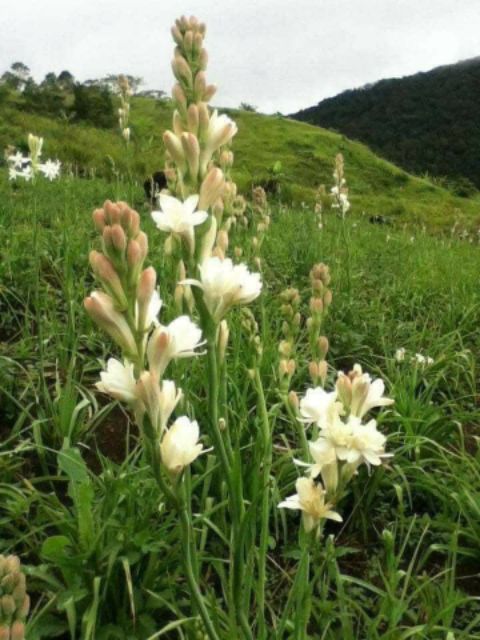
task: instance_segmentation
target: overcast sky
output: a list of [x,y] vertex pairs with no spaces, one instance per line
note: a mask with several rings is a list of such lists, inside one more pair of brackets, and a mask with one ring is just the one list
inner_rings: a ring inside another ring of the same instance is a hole
[[172,46],[169,29],[175,17],[183,13],[196,15],[208,24],[206,45],[210,56],[208,79],[218,85],[216,104],[235,107],[242,101],[254,104],[262,111],[289,113],[351,88],[386,77],[396,77],[480,55],[480,0],[169,0],[0,0],[0,71],[6,70],[15,59],[29,65],[37,81],[50,71],[70,70],[79,80],[120,72],[144,77],[146,88],[170,90],[172,79],[170,65]]

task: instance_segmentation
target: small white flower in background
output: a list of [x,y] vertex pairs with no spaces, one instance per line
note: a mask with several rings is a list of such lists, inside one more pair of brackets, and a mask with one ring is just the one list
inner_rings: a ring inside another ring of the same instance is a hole
[[314,423],[321,428],[325,423],[329,414],[337,401],[337,391],[327,392],[321,387],[317,387],[308,389],[305,395],[300,402],[300,411],[303,421],[310,423]]
[[199,266],[200,280],[188,279],[180,283],[198,286],[203,290],[205,303],[210,313],[215,321],[220,321],[228,310],[235,305],[242,305],[250,303],[260,295],[262,284],[259,273],[251,273],[245,264],[234,265],[231,259],[227,258],[209,257]]
[[39,165],[39,169],[44,176],[51,181],[59,177],[60,173],[61,164],[58,160],[56,161],[48,160],[44,163]]
[[184,238],[187,242],[192,254],[194,249],[194,227],[200,225],[207,219],[208,215],[207,211],[196,211],[199,199],[199,195],[193,195],[189,197],[183,202],[174,197],[161,193],[159,197],[161,210],[152,212],[152,217],[158,229],[165,232],[175,234]]
[[302,477],[297,479],[296,484],[296,489],[297,493],[288,497],[283,501],[277,507],[302,511],[303,523],[306,532],[310,532],[317,528],[322,520],[329,519],[342,523],[342,518],[337,512],[333,511],[333,504],[324,501],[326,493],[321,484],[317,483],[311,478]]
[[23,177],[23,171],[21,170],[17,170],[19,169],[14,166],[10,166],[8,172],[9,170],[9,180],[14,181],[12,180],[16,180],[19,177]]
[[417,353],[410,359],[415,363],[425,367],[434,364],[434,359],[429,356],[425,356],[421,353]]
[[177,317],[167,326],[158,326],[152,334],[148,342],[147,349],[147,356],[151,371],[161,378],[169,363],[174,359],[192,357],[200,354],[196,349],[203,345],[201,330],[187,315]]
[[130,140],[131,131],[129,127],[127,127],[122,130],[122,135],[125,141],[128,143]]
[[203,445],[198,443],[200,435],[199,428],[197,421],[191,421],[187,416],[182,416],[177,419],[165,433],[161,442],[160,447],[162,462],[171,473],[176,474],[181,473],[185,467],[193,462],[203,452]]
[[34,176],[34,172],[32,166],[28,166],[23,169],[23,171],[19,175],[23,178],[28,182],[33,180]]
[[126,361],[123,363],[114,358],[110,358],[107,363],[106,370],[100,373],[101,382],[95,383],[98,390],[111,396],[116,399],[129,403],[133,403],[137,400],[136,387],[136,381],[134,375],[134,365]]
[[23,165],[26,161],[27,160],[18,150],[15,154],[8,156],[7,161],[13,168],[18,169],[22,169]]
[[406,352],[405,348],[401,347],[402,348],[398,348],[395,353],[395,360],[398,362],[403,362],[405,359]]

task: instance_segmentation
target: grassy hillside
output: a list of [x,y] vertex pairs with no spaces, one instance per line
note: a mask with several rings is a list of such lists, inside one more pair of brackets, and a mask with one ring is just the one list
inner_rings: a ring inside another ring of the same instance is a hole
[[[234,145],[236,157],[234,175],[241,189],[247,192],[252,184],[267,179],[275,162],[281,161],[283,172],[283,200],[312,204],[315,189],[320,183],[331,184],[333,157],[340,151],[344,154],[353,214],[384,215],[401,224],[426,224],[433,229],[449,229],[456,220],[461,226],[476,227],[480,222],[480,194],[470,199],[458,197],[428,180],[414,177],[378,157],[362,144],[350,141],[343,136],[306,124],[292,121],[282,117],[270,117],[248,112],[231,112],[240,127]],[[168,103],[137,97],[133,102],[131,118],[133,139],[128,151],[117,132],[35,115],[16,109],[13,104],[0,107],[0,146],[11,144],[21,147],[29,130],[45,137],[45,156],[56,157],[81,169],[110,179],[118,175],[130,174],[134,179],[143,180],[147,175],[163,166],[163,151],[162,132],[170,125],[171,107]]]
[[480,115],[478,98],[480,87],[480,57],[451,65],[443,66],[429,71],[398,79],[387,79],[358,89],[346,91],[334,97],[321,101],[318,105],[303,110],[293,115],[296,119],[336,130],[354,139],[358,139],[367,144],[378,153],[408,170],[420,174],[427,172],[432,175],[449,177],[459,192],[466,192],[475,185],[480,189]]

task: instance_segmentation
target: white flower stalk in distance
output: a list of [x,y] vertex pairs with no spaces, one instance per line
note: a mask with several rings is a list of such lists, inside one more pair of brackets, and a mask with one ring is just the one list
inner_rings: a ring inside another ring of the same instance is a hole
[[231,259],[227,258],[223,260],[217,257],[211,257],[199,264],[200,280],[190,279],[186,280],[182,283],[200,287],[203,292],[205,303],[213,319],[218,323],[230,308],[236,305],[245,305],[256,299],[261,294],[262,284],[259,273],[251,273],[245,264],[234,265]]
[[162,461],[169,472],[176,475],[182,472],[186,466],[190,465],[203,451],[203,445],[198,443],[200,435],[199,428],[197,421],[191,421],[187,416],[182,416],[177,419],[165,433],[161,442],[160,447]]
[[159,230],[176,235],[184,239],[188,247],[190,254],[193,255],[195,246],[194,237],[194,227],[202,224],[207,218],[209,214],[205,211],[196,211],[199,199],[199,195],[193,195],[189,197],[183,202],[174,197],[164,194],[160,194],[160,211],[152,211],[152,217]]
[[123,363],[114,358],[110,358],[107,363],[106,370],[100,373],[101,381],[96,383],[97,390],[107,394],[116,399],[131,404],[137,402],[136,382],[134,374],[134,365],[126,361]]
[[311,478],[302,477],[297,479],[296,484],[296,489],[297,493],[288,497],[283,501],[279,503],[278,507],[302,511],[304,529],[307,533],[317,529],[322,520],[329,519],[342,523],[342,518],[338,513],[333,510],[333,504],[325,501],[326,492],[322,485],[316,482]]
[[167,326],[158,326],[152,334],[147,345],[147,357],[151,371],[160,378],[172,360],[200,355],[197,349],[204,344],[202,341],[202,334],[201,329],[186,315],[178,317]]

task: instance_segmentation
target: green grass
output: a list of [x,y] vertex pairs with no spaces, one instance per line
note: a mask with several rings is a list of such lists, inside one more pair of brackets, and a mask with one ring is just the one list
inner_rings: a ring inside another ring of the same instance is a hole
[[[359,212],[359,202],[370,203],[374,212],[382,201],[393,206],[401,173],[359,145],[343,142],[351,191],[357,215],[347,219],[348,247],[344,244],[340,220],[328,213],[321,232],[310,209],[273,207],[272,225],[263,248],[265,291],[254,308],[265,348],[261,367],[269,408],[276,406],[275,379],[281,329],[279,292],[287,286],[298,286],[303,296],[302,315],[307,315],[310,267],[320,260],[330,265],[334,300],[324,329],[332,345],[328,360],[333,369],[348,369],[356,362],[384,378],[396,405],[381,420],[395,458],[369,476],[365,468],[341,506],[345,524],[330,526],[315,555],[310,638],[358,640],[467,640],[480,638],[479,574],[480,570],[480,410],[476,356],[479,352],[480,292],[478,286],[478,246],[414,231],[374,226]],[[115,349],[88,320],[81,301],[93,286],[87,255],[96,238],[89,212],[106,198],[127,200],[138,207],[151,244],[150,260],[159,273],[164,321],[174,317],[171,268],[163,253],[163,238],[156,230],[143,203],[142,190],[129,182],[67,178],[12,188],[2,176],[0,188],[0,552],[18,552],[26,566],[34,607],[27,638],[31,640],[54,638],[96,640],[199,637],[184,579],[173,514],[158,504],[158,491],[138,445],[138,435],[123,410],[97,395],[93,387],[102,363]],[[241,113],[236,155],[239,175],[246,183],[280,156],[290,180],[313,187],[318,172],[327,181],[330,159],[341,142],[338,136],[284,120]],[[270,620],[280,620],[298,559],[298,516],[271,509],[267,592]],[[47,154],[55,155],[70,144],[83,149],[92,165],[111,154],[120,167],[123,150],[113,134],[67,125],[63,125],[17,114],[7,125],[20,139],[30,126],[47,138]],[[231,317],[231,355],[229,367],[229,418],[244,434],[259,427],[254,394],[246,372],[251,354],[236,312]],[[200,516],[212,509],[207,497],[197,491],[194,514],[197,533],[204,542],[200,567],[208,600],[225,568],[227,525],[213,509],[210,522]],[[273,503],[291,493],[296,471],[284,444],[294,445],[296,431],[285,415],[277,413],[274,422],[272,488]],[[204,364],[200,358],[175,367],[174,375],[193,402],[199,424],[206,420]],[[427,216],[452,196],[408,175],[400,197]],[[393,360],[398,346],[434,357],[434,365],[424,369]],[[146,130],[155,114],[154,102],[136,103],[132,120]],[[305,366],[299,366],[291,386],[301,393],[309,383]],[[258,144],[258,154],[250,152],[255,136],[267,135],[272,146]],[[248,237],[232,234],[231,244],[243,246],[248,256]],[[302,150],[293,144],[299,131],[303,146],[315,158],[302,160]],[[157,140],[145,156],[146,168],[154,167]],[[197,466],[208,476],[215,460],[205,457]],[[214,507],[220,509],[221,496],[214,496]],[[214,612],[223,621],[224,611]]]
[[[345,158],[347,179],[355,212],[387,216],[396,224],[420,225],[427,224],[430,229],[448,230],[457,220],[461,228],[475,229],[480,224],[480,194],[471,199],[459,198],[430,180],[412,176],[377,156],[365,146],[329,131],[278,116],[265,116],[249,112],[231,111],[238,124],[239,132],[235,139],[235,154],[234,177],[242,191],[247,192],[253,184],[269,178],[274,162],[281,161],[283,174],[281,181],[284,201],[313,203],[315,189],[322,183],[329,187],[332,183],[333,158],[340,150]],[[131,124],[133,132],[132,144],[127,152],[118,132],[46,118],[20,111],[8,103],[0,107],[0,146],[25,144],[26,135],[31,131],[45,138],[45,155],[55,157],[72,166],[73,171],[91,172],[112,179],[119,173],[142,182],[149,174],[163,167],[163,131],[171,126],[171,103],[136,97],[132,103]]]

